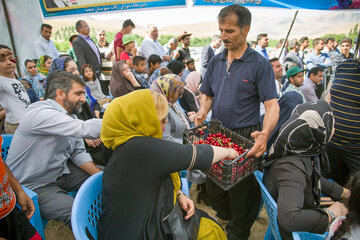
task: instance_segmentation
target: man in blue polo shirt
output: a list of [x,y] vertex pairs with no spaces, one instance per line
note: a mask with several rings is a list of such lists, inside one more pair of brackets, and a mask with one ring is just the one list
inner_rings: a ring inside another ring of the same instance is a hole
[[[201,89],[201,104],[195,120],[196,126],[204,121],[208,112],[212,109],[213,117],[220,120],[225,126],[245,137],[255,139],[254,147],[247,155],[260,157],[265,151],[268,139],[277,123],[279,115],[279,109],[273,71],[272,67],[268,61],[248,46],[246,38],[250,28],[251,14],[247,8],[235,4],[226,7],[221,10],[218,17],[221,36],[226,49],[212,58],[209,63]],[[250,234],[250,229],[256,217],[260,202],[261,193],[255,177],[251,175],[226,192],[221,189],[213,182],[207,179],[207,192],[211,205],[217,212],[217,216],[222,219],[230,220],[226,227],[229,240],[237,239],[247,239]],[[263,128],[260,132],[259,116],[260,112],[260,102],[264,103],[266,112],[263,123]]]

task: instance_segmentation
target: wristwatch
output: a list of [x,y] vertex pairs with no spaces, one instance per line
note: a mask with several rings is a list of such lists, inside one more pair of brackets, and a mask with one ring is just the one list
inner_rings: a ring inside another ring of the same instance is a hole
[[335,220],[336,217],[335,216],[334,212],[328,208],[326,208],[325,211],[329,214],[332,219],[331,222],[334,220]]

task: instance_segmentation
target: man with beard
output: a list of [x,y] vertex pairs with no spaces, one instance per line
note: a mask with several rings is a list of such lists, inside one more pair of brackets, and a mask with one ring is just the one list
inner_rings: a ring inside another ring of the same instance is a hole
[[42,24],[41,27],[41,35],[38,40],[37,39],[34,45],[34,46],[36,53],[37,58],[39,58],[44,55],[48,55],[49,56],[53,59],[59,57],[59,53],[54,44],[51,40],[52,30],[52,26],[48,24]]
[[185,32],[178,37],[179,42],[183,43],[182,44],[181,47],[180,47],[175,55],[175,59],[179,61],[183,62],[184,59],[192,57],[191,56],[189,47],[190,45],[190,38],[192,34],[185,31]]
[[48,219],[52,219],[63,222],[70,227],[71,220],[71,211],[74,198],[66,193],[78,189],[85,180],[91,175],[101,171],[93,162],[90,154],[86,152],[82,138],[88,138],[95,139],[99,138],[102,120],[92,119],[85,121],[77,119],[74,114],[81,111],[82,105],[86,102],[85,93],[85,84],[78,76],[65,72],[57,72],[50,75],[51,81],[48,81],[48,99],[37,102],[28,107],[18,129],[14,135],[7,159],[7,164],[20,183],[34,191],[39,195],[38,200],[42,217]]
[[[225,49],[210,60],[203,82],[200,88],[201,94],[200,108],[195,119],[195,125],[199,125],[206,119],[208,112],[212,109],[212,117],[218,119],[228,128],[249,139],[253,138],[255,143],[248,156],[261,157],[266,150],[267,142],[279,118],[279,108],[274,79],[274,73],[269,61],[254,51],[247,43],[246,39],[250,29],[251,19],[251,12],[245,7],[235,4],[223,8],[218,15],[219,28]],[[250,229],[256,218],[260,203],[261,193],[253,173],[227,191],[223,191],[217,184],[208,179],[206,183],[207,194],[211,205],[217,212],[217,217],[224,220],[230,220],[226,227],[229,240],[249,239]],[[266,111],[262,131],[259,122],[260,110],[260,102],[264,103]]]

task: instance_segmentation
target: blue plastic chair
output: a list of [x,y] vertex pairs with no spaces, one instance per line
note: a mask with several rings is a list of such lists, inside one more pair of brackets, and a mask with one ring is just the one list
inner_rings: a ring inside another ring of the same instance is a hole
[[101,193],[102,189],[102,181],[103,171],[95,174],[90,177],[83,183],[78,192],[75,198],[72,209],[71,218],[71,223],[72,229],[75,239],[80,240],[84,240],[89,239],[87,232],[93,237],[93,239],[97,240],[97,223],[102,212],[101,203],[102,197]]
[[8,153],[11,143],[13,135],[11,134],[3,134],[2,136],[1,134],[2,142],[0,138],[1,148],[1,155],[4,160],[5,161],[7,157]]
[[[261,191],[262,193],[262,197],[266,210],[269,220],[269,225],[266,232],[264,239],[268,240],[272,239],[281,240],[281,236],[279,231],[277,219],[277,204],[274,200],[271,195],[267,190],[265,186],[262,181],[263,177],[263,173],[259,171],[255,171],[254,174],[260,186]],[[294,232],[292,233],[294,240],[321,240],[325,239],[328,234],[327,232],[321,235],[320,234],[316,234],[305,232]]]
[[[43,226],[39,208],[38,199],[38,194],[27,188],[23,186],[22,186],[26,194],[31,198],[33,202],[35,207],[35,211],[31,219],[30,218],[30,222],[40,235],[43,239],[45,239],[44,228]],[[13,136],[14,135],[8,134],[3,134],[5,135],[0,135],[1,151],[1,155],[4,161],[6,161],[6,160],[11,143]]]

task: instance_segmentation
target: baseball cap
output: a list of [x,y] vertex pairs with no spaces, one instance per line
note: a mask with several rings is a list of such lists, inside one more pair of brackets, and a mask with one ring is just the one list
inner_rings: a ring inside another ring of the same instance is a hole
[[296,67],[291,68],[286,72],[287,78],[291,78],[290,77],[295,75],[300,72],[305,71],[304,69],[300,69],[299,67],[295,66]]
[[135,41],[135,36],[131,34],[127,34],[123,36],[122,41],[123,45],[127,45],[125,44],[129,43],[133,41]]

